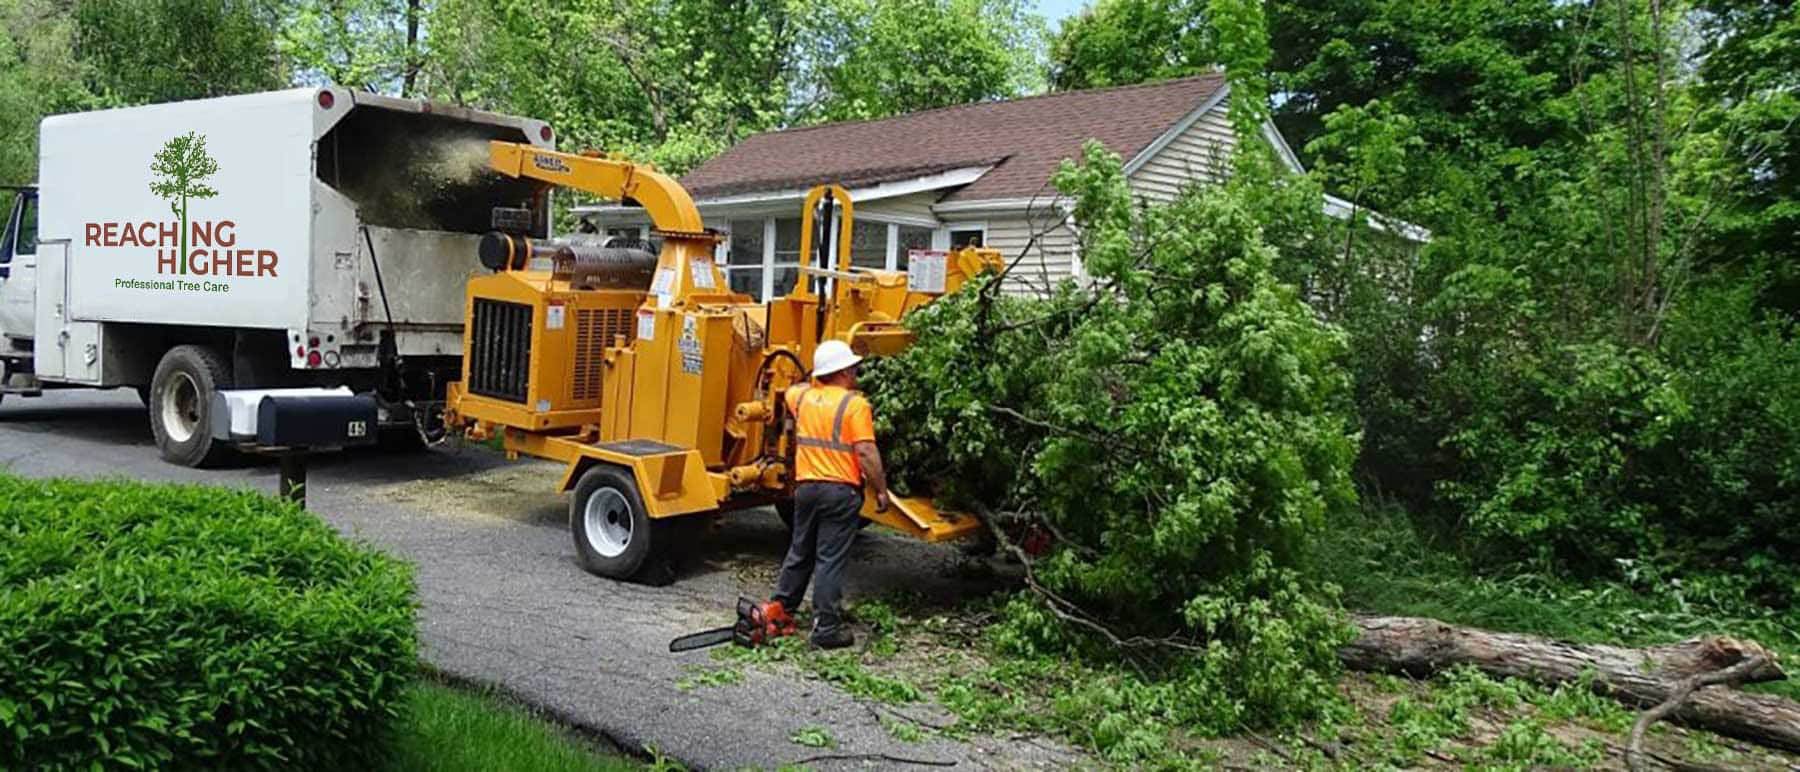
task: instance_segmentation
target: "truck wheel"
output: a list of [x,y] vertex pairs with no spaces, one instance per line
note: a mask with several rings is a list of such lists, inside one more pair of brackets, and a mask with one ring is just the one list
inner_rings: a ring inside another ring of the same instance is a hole
[[615,579],[647,579],[661,561],[656,560],[658,530],[648,516],[632,476],[623,469],[599,463],[584,473],[573,490],[570,505],[570,523],[579,559],[583,567],[591,573]]
[[213,349],[195,345],[180,345],[169,350],[162,358],[153,375],[147,402],[151,428],[162,457],[169,462],[189,467],[216,466],[231,457],[233,451],[227,443],[216,442],[211,435],[211,404],[213,392],[233,384],[229,362]]

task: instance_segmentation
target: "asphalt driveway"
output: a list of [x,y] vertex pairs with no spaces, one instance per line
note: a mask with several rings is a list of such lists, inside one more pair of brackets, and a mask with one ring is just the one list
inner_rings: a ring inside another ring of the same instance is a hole
[[[785,535],[770,512],[731,516],[708,536],[698,559],[671,586],[649,587],[597,579],[578,568],[566,523],[566,500],[553,491],[559,469],[539,462],[510,463],[491,452],[467,449],[399,454],[364,452],[322,457],[310,469],[309,508],[334,526],[418,565],[423,653],[431,665],[454,679],[496,686],[580,728],[601,734],[629,751],[651,748],[696,768],[776,767],[827,753],[841,757],[812,762],[811,766],[901,766],[885,756],[998,768],[1061,767],[1079,760],[1057,744],[1001,738],[903,743],[888,736],[874,711],[827,683],[752,671],[738,685],[690,690],[676,687],[690,667],[709,663],[705,652],[671,656],[666,643],[676,635],[729,622],[738,594],[765,595]],[[0,405],[0,466],[26,476],[118,477],[154,481],[186,481],[274,490],[274,469],[266,464],[219,470],[189,470],[161,462],[152,443],[144,410],[132,392],[54,391],[35,399],[6,398]],[[884,535],[859,541],[850,595],[901,587],[930,594],[958,592],[954,551]],[[808,726],[824,727],[839,747],[821,752],[789,741],[794,732]]]

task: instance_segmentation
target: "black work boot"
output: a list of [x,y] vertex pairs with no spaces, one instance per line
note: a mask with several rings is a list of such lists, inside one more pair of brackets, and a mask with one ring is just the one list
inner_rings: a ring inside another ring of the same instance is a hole
[[810,642],[814,647],[825,650],[832,650],[850,647],[855,643],[854,634],[846,627],[840,626],[831,633],[821,633],[815,630],[810,637]]

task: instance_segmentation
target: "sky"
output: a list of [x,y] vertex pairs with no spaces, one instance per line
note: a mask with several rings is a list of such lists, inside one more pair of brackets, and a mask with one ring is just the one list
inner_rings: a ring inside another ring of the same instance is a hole
[[1058,22],[1078,12],[1090,0],[1035,0],[1036,10],[1049,21],[1052,29],[1054,30]]

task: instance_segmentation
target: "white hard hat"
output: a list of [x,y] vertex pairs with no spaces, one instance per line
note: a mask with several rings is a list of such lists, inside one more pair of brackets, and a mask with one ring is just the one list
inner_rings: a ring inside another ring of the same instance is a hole
[[849,345],[839,340],[828,340],[821,343],[815,351],[812,375],[816,378],[832,374],[856,365],[863,359],[852,351]]

